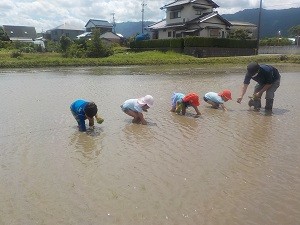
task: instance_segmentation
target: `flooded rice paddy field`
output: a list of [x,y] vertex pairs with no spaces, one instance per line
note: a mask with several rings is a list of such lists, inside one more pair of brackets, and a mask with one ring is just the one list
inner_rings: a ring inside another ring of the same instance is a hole
[[[1,116],[0,121],[0,224],[20,225],[27,224],[93,225],[98,224],[171,224],[181,224],[292,225],[300,224],[300,148],[299,129],[300,125],[299,72],[283,72],[281,86],[276,93],[273,116],[267,116],[262,112],[250,112],[247,105],[247,95],[251,95],[254,85],[252,81],[242,105],[235,102],[243,80],[243,73],[205,72],[200,68],[166,68],[160,69],[152,67],[93,68],[51,69],[0,71]],[[202,99],[200,109],[202,116],[194,119],[192,109],[188,109],[188,116],[180,116],[170,112],[170,99],[173,91],[196,92],[202,96],[209,91],[217,92],[226,88],[232,89],[234,101],[225,102],[228,112],[212,109]],[[70,103],[77,98],[84,98],[96,102],[101,116],[105,119],[104,123],[85,133],[78,132],[75,121],[69,110]],[[155,99],[155,104],[145,116],[149,126],[131,124],[131,119],[121,111],[120,106],[126,99],[143,96],[150,93]]]

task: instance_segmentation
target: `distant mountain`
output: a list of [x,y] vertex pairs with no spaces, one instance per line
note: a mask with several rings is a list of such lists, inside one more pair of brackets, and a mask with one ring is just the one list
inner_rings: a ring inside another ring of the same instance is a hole
[[[138,22],[130,22],[116,23],[116,33],[120,33],[121,34],[125,37],[128,38],[134,36],[138,33],[142,33],[142,22],[140,21]],[[154,22],[148,21],[144,21],[144,28],[151,24],[155,23]],[[144,32],[145,34],[145,31]]]
[[[288,29],[292,27],[300,24],[300,8],[289,8],[291,9],[273,10],[268,10],[262,9],[261,20],[261,38],[266,37],[274,37],[278,35],[278,31],[280,31],[282,36],[287,37],[288,35]],[[245,9],[245,10],[238,12],[234,14],[222,14],[221,16],[225,18],[230,21],[238,21],[249,22],[257,25],[258,21],[259,9]]]

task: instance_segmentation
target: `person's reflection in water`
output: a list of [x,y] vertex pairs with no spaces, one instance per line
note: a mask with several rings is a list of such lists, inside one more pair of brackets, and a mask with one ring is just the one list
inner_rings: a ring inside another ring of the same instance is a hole
[[[181,133],[180,137],[188,135],[191,139],[193,136],[196,137],[198,136],[199,129],[198,131],[199,126],[199,123],[201,119],[201,117],[196,119],[192,113],[186,113],[186,116],[184,117],[180,115],[174,114],[171,115],[171,117],[175,126],[178,127],[175,129]],[[175,132],[174,130],[173,132]]]
[[99,140],[102,142],[103,141],[99,139],[99,137],[102,131],[101,128],[96,127],[93,129],[87,129],[86,133],[78,132],[74,132],[73,134],[70,138],[70,146],[74,146],[75,152],[81,152],[83,156],[89,159],[93,159],[98,157],[101,151],[101,146],[103,146],[95,142]]
[[271,149],[270,146],[274,143],[273,137],[275,137],[275,133],[273,126],[273,122],[272,117],[261,116],[253,114],[249,114],[248,118],[239,124],[239,128],[237,135],[239,137],[245,141],[238,141],[239,145],[238,149],[247,152],[248,155],[250,151],[251,152],[260,152],[261,155],[265,154],[267,149]]
[[[131,149],[132,148],[143,149],[153,145],[155,141],[155,135],[151,129],[147,126],[141,126],[134,124],[127,124],[129,125],[125,125],[123,131],[124,135],[123,146],[124,147],[129,145]],[[154,124],[153,122],[153,126],[155,126]]]

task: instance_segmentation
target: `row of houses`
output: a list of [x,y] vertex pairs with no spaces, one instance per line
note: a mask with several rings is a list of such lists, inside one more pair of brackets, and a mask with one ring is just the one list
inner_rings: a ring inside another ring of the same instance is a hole
[[[144,29],[150,34],[151,39],[166,39],[192,36],[222,38],[227,38],[232,31],[236,29],[243,29],[247,30],[249,34],[249,38],[256,39],[257,37],[257,26],[253,24],[243,22],[229,21],[222,17],[216,10],[220,6],[211,0],[176,0],[168,4],[167,4],[160,8],[161,10],[165,10],[166,14],[165,19],[152,24]],[[123,37],[120,35],[113,32],[114,25],[105,20],[90,19],[86,24],[84,28],[79,28],[67,23],[46,31],[40,39],[44,39],[49,40],[58,41],[61,36],[66,36],[71,39],[82,38],[90,38],[93,28],[100,28],[102,39],[109,43],[120,43]],[[11,41],[35,41],[39,39],[36,36],[36,32],[34,27],[3,25],[3,29],[8,35]]]
[[100,38],[107,43],[120,43],[123,39],[122,35],[113,32],[113,25],[107,21],[104,20],[90,19],[85,26],[85,28],[80,28],[75,26],[71,24],[66,23],[49,30],[43,33],[41,37],[37,37],[37,35],[35,27],[25,26],[21,26],[5,25],[1,26],[8,36],[11,41],[30,42],[36,43],[36,44],[40,43],[45,40],[59,41],[61,36],[66,36],[73,40],[83,38],[89,39],[91,37],[92,29],[95,28],[100,28]]

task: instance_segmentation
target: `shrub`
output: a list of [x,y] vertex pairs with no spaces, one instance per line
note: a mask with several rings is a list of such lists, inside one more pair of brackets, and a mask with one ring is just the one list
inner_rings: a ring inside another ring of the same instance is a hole
[[272,38],[266,38],[260,41],[260,45],[263,46],[282,46],[291,45],[292,43],[292,41],[287,38],[280,38],[274,37]]
[[104,46],[100,38],[100,29],[93,29],[91,40],[87,41],[87,57],[96,58],[102,57],[106,57],[112,55],[113,53],[112,47],[108,46]]
[[11,58],[17,58],[22,56],[22,55],[21,51],[12,51],[11,56]]
[[71,44],[72,42],[70,38],[65,36],[61,36],[60,39],[60,47],[62,51],[62,52],[66,52],[68,48]]
[[80,45],[76,43],[73,43],[67,50],[66,55],[64,56],[69,57],[78,58],[82,58],[86,57],[86,50]]

